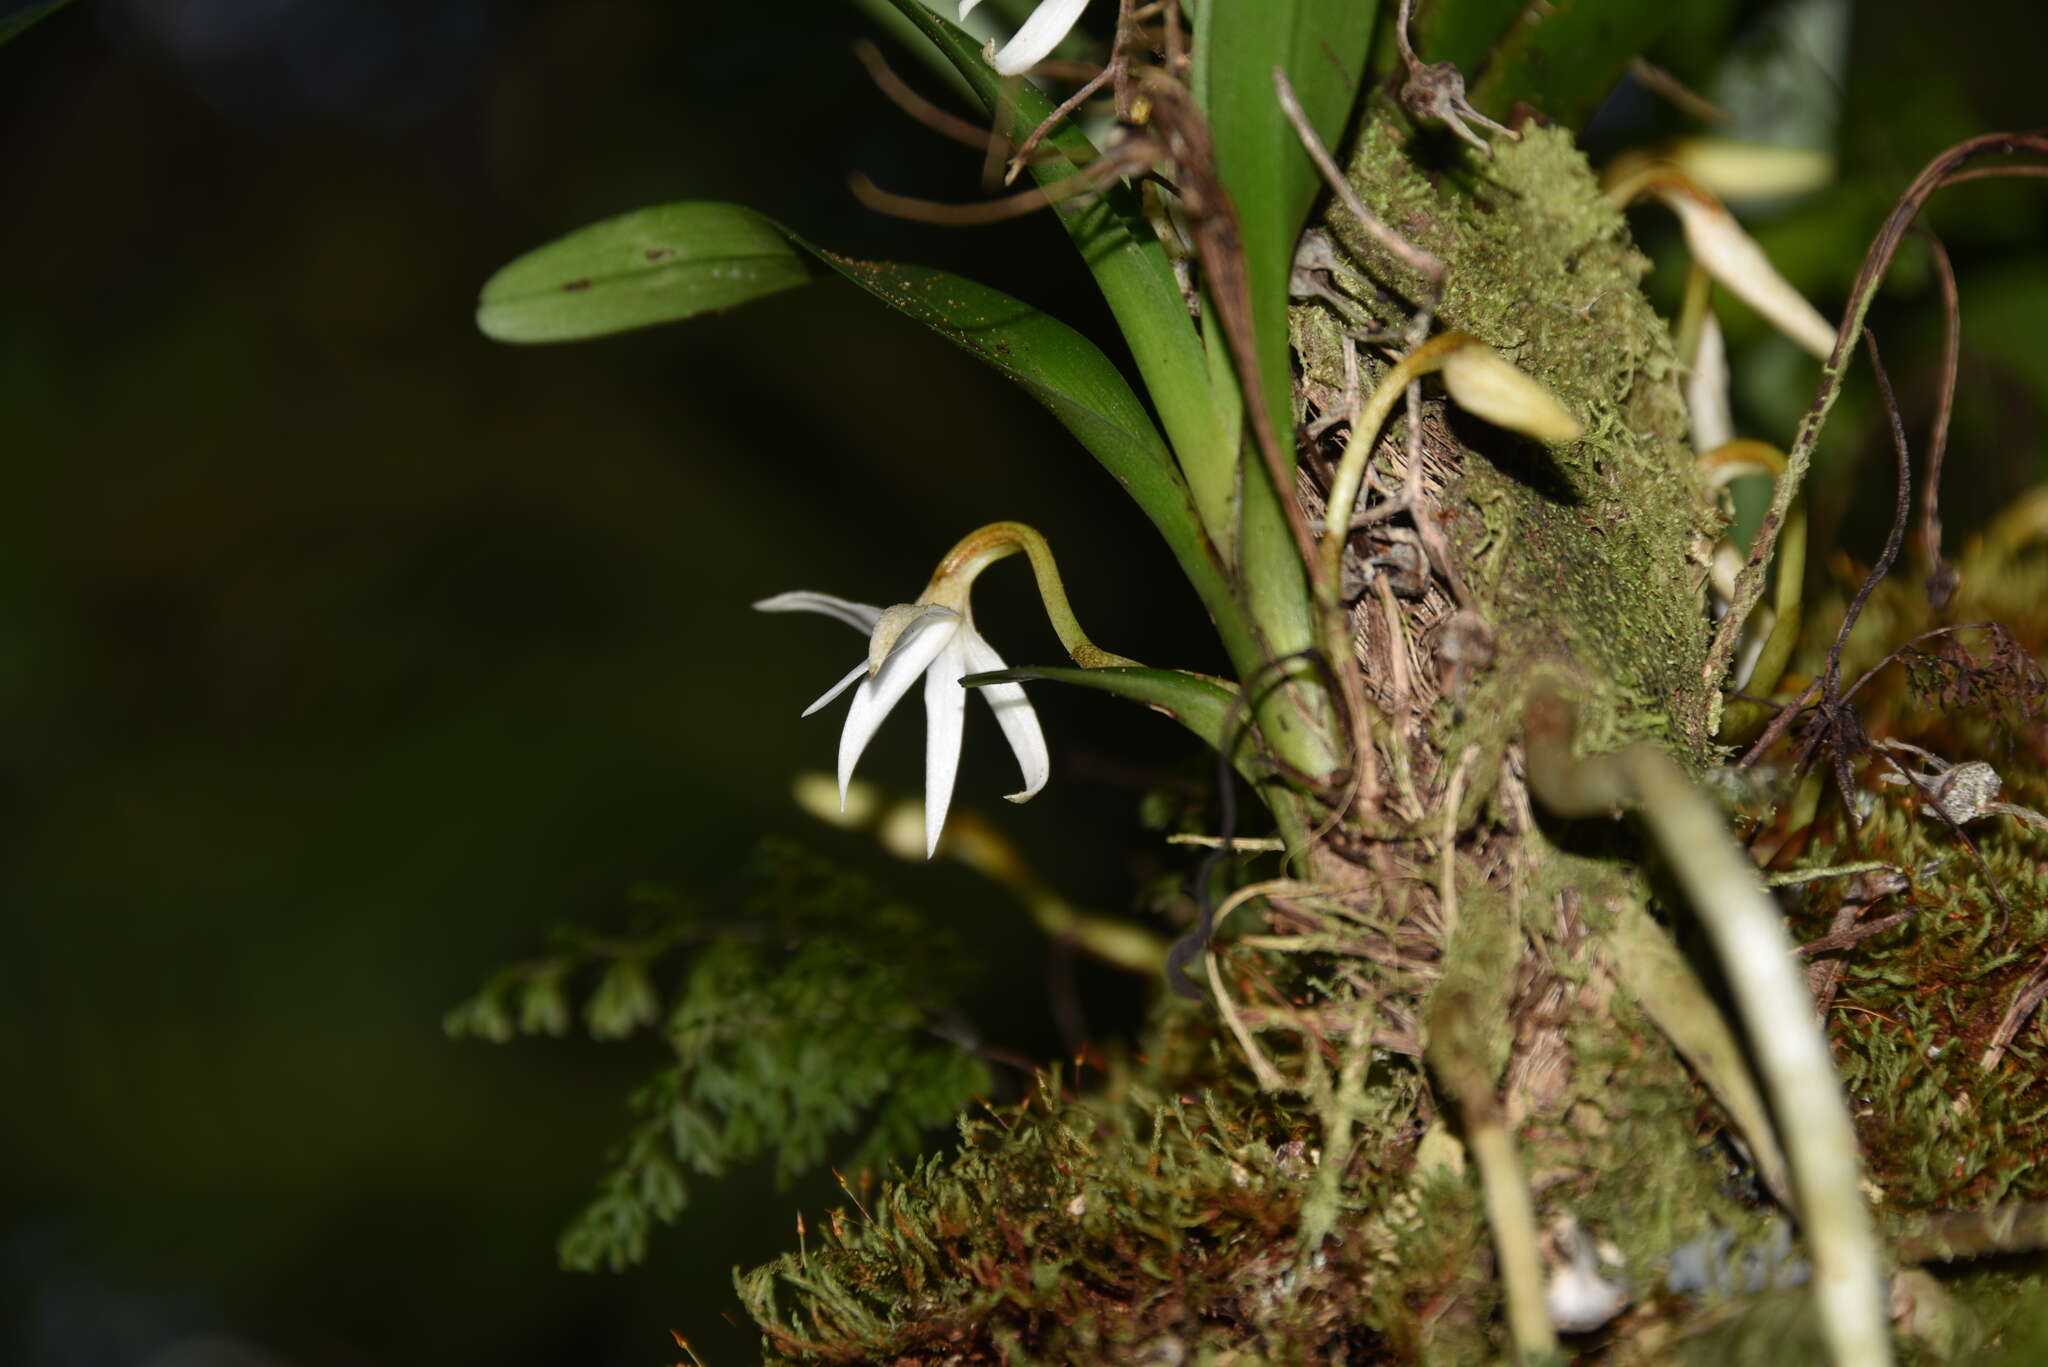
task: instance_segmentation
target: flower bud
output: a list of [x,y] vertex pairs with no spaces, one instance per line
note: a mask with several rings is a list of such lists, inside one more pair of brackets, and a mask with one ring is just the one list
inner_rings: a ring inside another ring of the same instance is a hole
[[1441,375],[1449,395],[1460,407],[1491,423],[1549,443],[1575,441],[1584,429],[1546,388],[1476,339],[1449,352],[1441,361]]

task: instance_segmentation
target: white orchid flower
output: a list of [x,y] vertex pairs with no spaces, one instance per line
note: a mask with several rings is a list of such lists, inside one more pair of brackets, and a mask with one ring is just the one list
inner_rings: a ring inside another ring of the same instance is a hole
[[[833,617],[869,635],[868,657],[803,711],[809,717],[857,683],[839,744],[838,779],[842,811],[856,763],[884,719],[920,675],[924,676],[927,725],[925,828],[927,857],[935,852],[953,792],[961,748],[966,702],[962,676],[1005,669],[1005,662],[976,630],[963,592],[957,608],[934,602],[903,604],[884,609],[814,592],[796,590],[754,603],[755,609],[770,612],[809,611]],[[1041,790],[1049,777],[1049,754],[1037,717],[1021,686],[1005,682],[977,690],[987,699],[1020,765],[1025,786],[1008,800],[1023,803]]]
[[[1005,76],[1020,75],[1046,58],[1055,46],[1067,36],[1086,7],[1088,0],[1041,0],[1040,4],[1008,43],[997,51],[991,41],[989,60],[996,71]],[[982,0],[961,0],[958,17],[963,21]]]

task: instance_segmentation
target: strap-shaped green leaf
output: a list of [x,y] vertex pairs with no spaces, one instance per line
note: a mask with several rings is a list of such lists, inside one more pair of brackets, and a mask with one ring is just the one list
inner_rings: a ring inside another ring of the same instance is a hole
[[1006,294],[949,273],[920,267],[858,261],[819,248],[750,209],[723,203],[693,202],[643,209],[581,229],[511,262],[485,285],[478,326],[499,340],[542,341],[592,337],[689,317],[773,293],[808,279],[819,263],[990,364],[1047,407],[1134,498],[1161,531],[1234,654],[1251,646],[1239,609],[1165,442],[1121,373],[1093,343],[1060,321]]
[[1194,95],[1208,120],[1213,140],[1217,175],[1235,205],[1242,236],[1260,378],[1276,432],[1291,430],[1292,377],[1288,359],[1287,289],[1294,250],[1308,212],[1320,189],[1319,176],[1275,96],[1274,70],[1284,70],[1310,122],[1327,146],[1338,144],[1356,99],[1378,5],[1376,0],[1263,0],[1202,6],[1196,28]]
[[965,676],[961,681],[968,688],[999,683],[1037,681],[1060,682],[1106,692],[1149,706],[1168,715],[1216,749],[1224,745],[1226,728],[1235,728],[1238,741],[1249,731],[1247,711],[1238,704],[1238,692],[1218,681],[1179,671],[1137,667],[1086,669],[1067,667],[1021,667]]
[[580,340],[668,322],[741,304],[806,282],[817,269],[773,222],[736,206],[709,202],[686,202],[642,209],[587,226],[519,257],[492,276],[482,289],[477,315],[478,328],[494,340],[517,343]]

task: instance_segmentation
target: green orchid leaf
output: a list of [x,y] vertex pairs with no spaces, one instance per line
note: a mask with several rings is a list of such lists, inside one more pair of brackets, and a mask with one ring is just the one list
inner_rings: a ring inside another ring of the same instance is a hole
[[498,271],[483,287],[476,318],[481,332],[496,340],[519,344],[585,339],[673,321],[741,304],[805,283],[817,269],[777,225],[753,213],[722,203],[686,202],[638,210],[590,225],[522,256]]
[[1789,1202],[1789,1170],[1766,1105],[1732,1027],[1669,934],[1640,905],[1617,904],[1618,922],[1604,943],[1622,985],[1671,1042],[1725,1108],[1747,1142],[1765,1184],[1782,1201]]
[[33,4],[12,14],[0,19],[0,45],[8,42],[39,22],[67,6],[72,0],[45,0],[45,3]]
[[1223,746],[1226,728],[1237,729],[1239,742],[1250,729],[1245,709],[1239,705],[1237,691],[1215,680],[1175,670],[1135,667],[1086,669],[1073,667],[1020,667],[965,676],[961,682],[968,687],[1035,681],[1060,682],[1106,692],[1150,707],[1168,715],[1216,749]]
[[750,209],[724,203],[692,202],[644,209],[586,227],[513,261],[486,284],[478,313],[479,327],[499,341],[556,341],[599,336],[733,306],[804,282],[822,265],[986,362],[1047,407],[1135,499],[1161,531],[1232,651],[1251,648],[1249,632],[1167,446],[1125,378],[1092,342],[1049,315],[996,290],[942,271],[854,260],[820,248]]
[[[1213,138],[1215,174],[1235,207],[1252,337],[1252,361],[1262,394],[1242,396],[1245,404],[1263,404],[1287,463],[1293,462],[1293,383],[1289,352],[1288,287],[1294,252],[1309,211],[1322,190],[1321,178],[1277,97],[1274,72],[1284,71],[1311,127],[1326,146],[1338,146],[1357,100],[1378,0],[1263,0],[1253,4],[1206,4],[1197,17],[1193,92]],[[1275,657],[1310,649],[1317,637],[1305,569],[1281,500],[1293,498],[1293,489],[1273,489],[1261,453],[1245,459],[1241,566],[1253,612]],[[1314,736],[1322,728],[1298,726],[1299,705],[1276,698],[1260,712],[1270,741],[1291,761],[1316,772],[1334,768],[1338,762]],[[1211,318],[1220,324],[1229,282],[1210,279]]]
[[1376,0],[1264,0],[1258,4],[1205,5],[1196,23],[1194,95],[1211,128],[1217,177],[1235,205],[1244,253],[1259,377],[1276,432],[1291,431],[1292,378],[1288,358],[1287,290],[1294,250],[1309,210],[1322,188],[1319,176],[1275,93],[1274,70],[1284,70],[1310,123],[1326,146],[1337,146],[1356,101],[1378,5]]
[[[1054,211],[1088,266],[1117,322],[1196,498],[1209,536],[1221,547],[1233,541],[1236,432],[1216,407],[1207,380],[1205,355],[1164,249],[1140,212],[1135,193],[1113,181],[1101,191],[1063,201]],[[1050,117],[1055,106],[1043,93],[1027,83],[1002,78],[986,63],[979,42],[916,0],[890,0],[944,55],[974,92],[985,116],[995,120],[1014,144],[1021,144]],[[1031,164],[1031,173],[1041,187],[1052,187],[1072,177],[1101,155],[1083,133],[1067,122],[1041,140],[1047,155]]]

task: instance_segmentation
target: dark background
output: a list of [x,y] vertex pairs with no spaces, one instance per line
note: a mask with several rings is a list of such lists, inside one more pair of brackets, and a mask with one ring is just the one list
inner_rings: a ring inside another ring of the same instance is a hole
[[[846,173],[950,199],[974,194],[975,159],[904,122],[874,93],[847,51],[861,16],[823,1],[745,8],[628,0],[360,5],[338,0],[85,0],[0,51],[0,933],[0,1359],[54,1367],[128,1364],[669,1362],[673,1325],[724,1367],[750,1358],[729,1275],[791,1244],[793,1211],[834,1199],[824,1184],[778,1194],[762,1175],[709,1185],[640,1271],[587,1278],[555,1269],[553,1235],[584,1198],[655,1050],[562,1041],[497,1048],[443,1038],[441,1013],[561,923],[616,924],[636,881],[717,893],[763,833],[784,833],[875,873],[1010,967],[980,999],[989,1038],[1033,1057],[1056,1052],[1042,946],[1002,898],[955,869],[904,866],[805,820],[786,798],[792,774],[832,763],[837,713],[799,723],[797,710],[857,658],[858,638],[825,618],[756,616],[752,599],[797,586],[883,603],[909,598],[958,534],[1001,516],[1033,521],[1055,541],[1082,619],[1103,645],[1147,660],[1211,668],[1218,658],[1148,526],[1048,417],[969,359],[834,282],[686,326],[570,348],[506,349],[473,331],[476,287],[512,255],[591,219],[672,198],[742,199],[839,248],[960,268],[1107,337],[1102,310],[1046,220],[967,235],[877,220],[851,203]],[[2042,121],[2026,7],[1860,6],[1844,156],[1868,192],[1779,231],[1789,268],[1832,310],[1888,197],[1941,145],[1974,132]],[[2048,289],[2038,188],[1977,187],[1949,221],[1972,337],[1957,439],[1959,530],[2040,475]],[[1166,722],[1092,698],[1043,693],[1056,784],[1003,823],[1078,902],[1122,909],[1147,865],[1134,799],[1162,774],[1201,763]],[[1058,659],[1017,566],[992,574],[980,617],[1012,660]],[[1009,759],[984,716],[971,726],[960,798],[985,808],[1007,789]],[[1895,366],[1924,370],[1932,335],[1925,285],[1897,289]],[[916,720],[891,724],[863,771],[903,786],[920,774]],[[1744,395],[1746,417],[1785,430],[1811,389],[1807,370]],[[1098,980],[1090,997],[1098,1029],[1128,1025],[1146,988]],[[1851,547],[1886,506],[1844,513]],[[1852,419],[1837,460],[1867,444]]]

